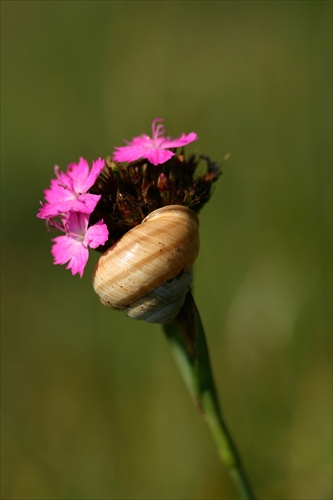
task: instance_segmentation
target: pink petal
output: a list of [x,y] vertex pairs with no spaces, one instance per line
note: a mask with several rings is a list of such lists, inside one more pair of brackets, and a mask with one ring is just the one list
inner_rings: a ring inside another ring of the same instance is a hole
[[83,244],[83,243],[69,236],[60,236],[53,239],[54,244],[51,250],[51,252],[54,258],[54,264],[64,264],[69,261],[66,269],[71,269],[74,276],[77,272],[82,277],[84,269],[88,259],[89,253],[87,248]]
[[60,179],[52,179],[50,185],[50,189],[45,190],[44,193],[46,201],[51,204],[56,203],[60,200],[68,200],[72,199],[74,195],[71,190],[64,187],[64,185],[68,186],[69,184],[71,187],[71,181],[68,176],[68,182],[62,186]]
[[103,220],[101,220],[94,225],[89,227],[85,235],[84,244],[89,247],[94,249],[101,245],[105,244],[108,238],[109,234],[106,224],[104,224]]
[[89,171],[89,167],[88,163],[84,158],[80,158],[78,164],[71,164],[68,169],[68,174],[72,180],[73,190],[78,194],[82,194],[87,192],[91,187],[94,183],[104,167],[104,161],[100,158],[93,162],[91,171]]
[[146,152],[145,156],[148,160],[151,163],[155,165],[161,164],[165,162],[171,158],[174,154],[174,153],[165,149],[154,148],[147,152]]
[[131,162],[139,159],[143,157],[144,157],[145,151],[142,147],[130,146],[126,146],[122,147],[117,147],[115,152],[113,155],[113,159],[114,161],[123,162]]
[[105,163],[104,159],[100,158],[96,159],[98,160],[92,162],[92,167],[87,178],[86,183],[86,191],[87,191],[91,188],[102,171],[104,167]]
[[78,164],[74,163],[69,164],[67,171],[67,175],[70,177],[74,188],[76,192],[84,192],[82,187],[89,174],[89,164],[82,156],[79,160]]
[[39,211],[37,215],[38,218],[43,219],[47,219],[52,217],[56,217],[60,214],[58,213],[54,213],[54,210],[52,210],[52,206],[48,204],[43,204]]
[[89,254],[88,249],[82,245],[78,248],[78,249],[76,253],[71,258],[66,268],[66,270],[71,269],[72,275],[79,273],[80,277],[81,278],[82,278],[85,266],[86,266],[88,260]]
[[45,219],[52,217],[56,217],[61,214],[66,213],[72,211],[90,214],[93,212],[98,202],[102,195],[83,194],[76,198],[74,197],[69,199],[59,197],[58,200],[52,203],[44,204],[40,209],[38,215],[37,213],[38,218]]
[[175,148],[184,146],[198,139],[198,137],[196,133],[192,132],[187,135],[183,133],[178,139],[166,139],[161,146],[165,148]]
[[72,200],[70,203],[64,204],[65,211],[69,211],[69,210],[77,212],[83,212],[81,213],[91,214],[94,210],[98,202],[102,195],[95,195],[88,193],[80,195],[77,199]]

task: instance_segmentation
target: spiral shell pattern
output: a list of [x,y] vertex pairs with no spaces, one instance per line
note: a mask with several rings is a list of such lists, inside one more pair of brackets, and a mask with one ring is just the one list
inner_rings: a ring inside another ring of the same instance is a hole
[[138,319],[143,319],[149,322],[166,323],[172,320],[177,315],[192,281],[192,266],[197,256],[199,249],[199,223],[196,214],[189,208],[179,205],[170,205],[158,209],[148,215],[141,224],[135,227],[128,232],[101,256],[95,268],[93,279],[93,286],[102,303],[110,308],[124,311],[128,316]]

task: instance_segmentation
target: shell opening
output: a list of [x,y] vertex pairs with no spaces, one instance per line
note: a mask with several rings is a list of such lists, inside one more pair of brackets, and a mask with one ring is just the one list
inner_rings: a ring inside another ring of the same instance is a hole
[[161,323],[163,324],[171,322],[177,315],[184,302],[186,294],[190,287],[193,279],[192,269],[184,271],[178,276],[160,286],[150,293],[136,301],[123,311],[128,315],[128,316],[135,319],[144,320],[151,323]]

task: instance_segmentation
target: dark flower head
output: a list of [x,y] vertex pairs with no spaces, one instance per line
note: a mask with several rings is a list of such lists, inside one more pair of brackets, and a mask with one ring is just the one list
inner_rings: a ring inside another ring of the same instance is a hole
[[[154,165],[146,160],[139,160],[126,165],[113,162],[110,157],[106,158],[104,168],[94,184],[89,190],[90,194],[100,195],[100,199],[90,217],[90,223],[93,224],[102,219],[109,229],[109,238],[105,245],[99,247],[97,250],[104,251],[118,240],[129,230],[139,224],[150,212],[167,205],[184,205],[198,213],[210,197],[213,183],[217,180],[221,172],[216,163],[211,162],[207,156],[200,156],[192,155],[186,161],[183,150],[162,164]],[[204,168],[203,173],[196,173],[200,168]]]

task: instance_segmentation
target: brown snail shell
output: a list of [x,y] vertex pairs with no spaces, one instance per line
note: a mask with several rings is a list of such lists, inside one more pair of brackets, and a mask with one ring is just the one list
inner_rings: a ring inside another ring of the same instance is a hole
[[187,207],[179,205],[170,205],[158,209],[149,214],[140,224],[129,231],[100,257],[95,269],[93,279],[93,284],[95,291],[104,305],[113,309],[122,310],[129,316],[138,319],[144,319],[149,322],[166,323],[174,319],[183,303],[187,292],[192,282],[192,272],[191,268],[198,254],[199,248],[199,222],[195,213]]

